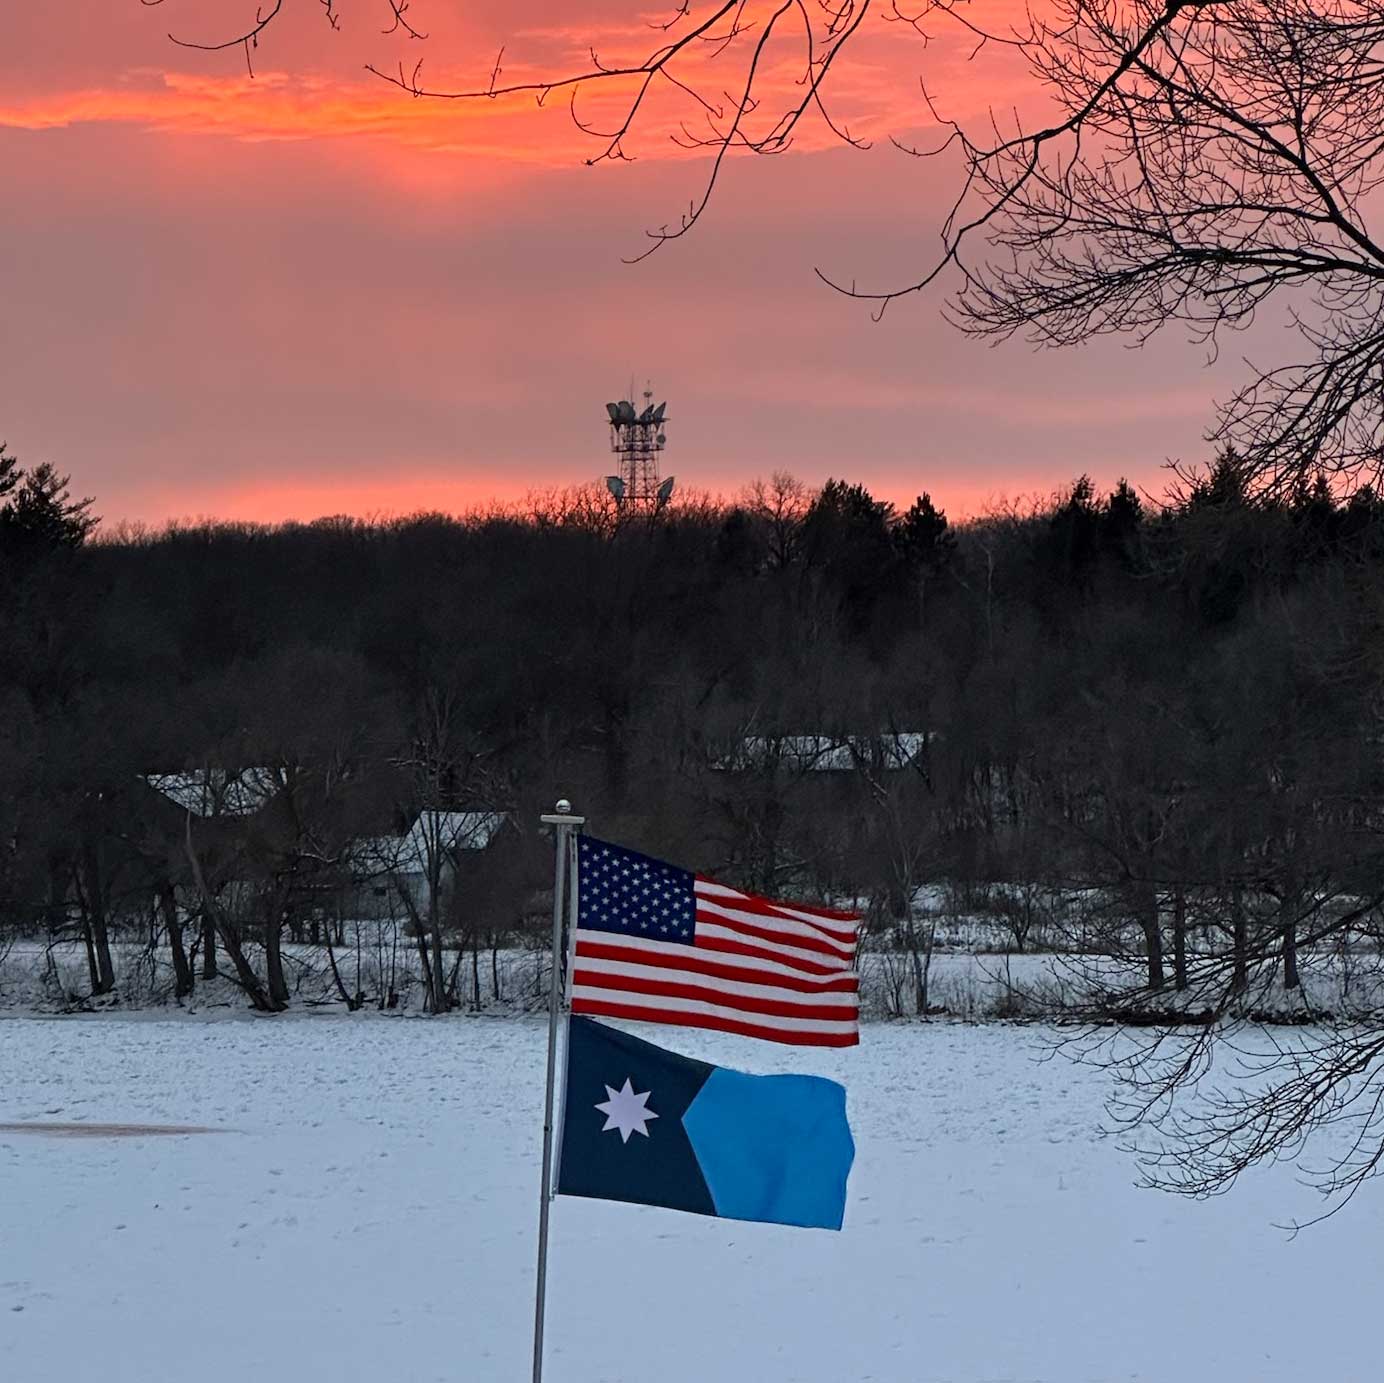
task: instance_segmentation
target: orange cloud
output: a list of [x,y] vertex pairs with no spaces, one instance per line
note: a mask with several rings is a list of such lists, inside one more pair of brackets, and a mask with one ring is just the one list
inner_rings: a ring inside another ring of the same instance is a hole
[[560,118],[536,124],[544,116],[521,98],[446,104],[409,99],[382,84],[341,86],[324,80],[268,73],[255,77],[197,77],[171,73],[123,86],[55,93],[0,107],[0,126],[41,131],[86,123],[133,125],[148,131],[219,135],[252,142],[276,140],[330,140],[350,137],[386,140],[409,149],[449,152],[548,166],[570,166],[586,146],[581,134]]
[[[545,167],[571,167],[601,153],[605,140],[578,128],[568,113],[572,88],[552,92],[541,109],[533,94],[457,100],[412,97],[377,76],[324,75],[320,70],[197,73],[142,68],[126,70],[116,82],[0,94],[0,126],[37,132],[86,124],[129,126],[156,133],[194,133],[251,142],[368,139],[399,150],[460,154],[481,160]],[[833,70],[823,92],[833,119],[861,138],[877,140],[931,123],[913,71],[892,34],[858,36]],[[595,35],[573,28],[532,31],[522,60],[507,56],[499,80],[507,85],[591,70],[590,43],[609,64],[648,56],[645,50],[617,55],[617,38],[627,49],[632,34],[627,26],[607,26]],[[623,149],[641,159],[682,159],[701,155],[678,131],[709,137],[707,113],[688,92],[666,81],[653,84]],[[756,76],[757,107],[741,124],[750,137],[763,134],[803,96],[803,49],[787,34]],[[715,103],[723,117],[733,108],[748,50],[723,62],[700,50],[679,59],[677,78]],[[597,81],[576,91],[578,114],[590,129],[612,131],[621,125],[641,80],[636,77]],[[806,152],[835,146],[840,140],[812,107],[794,134],[793,146]],[[422,74],[422,84],[431,91],[474,90],[490,77],[440,69]],[[948,57],[939,51],[929,62],[935,66]]]
[[[567,97],[556,92],[543,113],[526,97],[457,102],[416,100],[359,70],[367,60],[387,70],[425,58],[424,82],[437,91],[485,87],[503,39],[501,83],[523,82],[591,70],[593,49],[604,64],[637,63],[677,36],[705,7],[666,33],[661,29],[674,8],[627,0],[593,0],[574,23],[571,9],[540,0],[496,8],[428,4],[426,44],[382,39],[362,8],[339,35],[327,33],[310,5],[277,18],[256,54],[256,78],[246,76],[240,49],[206,54],[168,45],[163,28],[206,40],[233,31],[243,5],[221,6],[190,0],[151,13],[108,0],[73,0],[80,23],[50,7],[20,7],[0,20],[0,49],[61,54],[59,61],[34,65],[0,91],[0,126],[37,131],[98,122],[161,132],[189,131],[250,141],[368,138],[403,149],[458,153],[524,165],[569,166],[600,152],[600,142],[576,130],[563,112]],[[869,21],[854,35],[831,71],[824,93],[832,116],[866,139],[908,134],[931,123],[917,78],[922,74],[948,115],[973,115],[992,102],[1007,108],[1013,91],[1013,52],[992,48],[972,63],[973,34],[941,13],[930,20],[927,44],[905,24]],[[754,0],[746,14],[755,27],[723,54],[695,44],[677,58],[677,77],[728,109],[761,28],[776,2]],[[782,21],[758,73],[761,106],[748,122],[752,135],[771,125],[781,108],[800,99],[805,47],[797,20]],[[669,135],[684,119],[695,133],[704,130],[704,113],[687,93],[660,79],[650,91],[653,107],[637,125],[625,152],[642,158],[671,159],[686,156]],[[581,89],[580,110],[597,126],[614,129],[638,79]],[[979,0],[958,10],[1001,29],[1023,13],[1026,0]],[[812,110],[794,141],[802,149],[828,148],[836,138]]]

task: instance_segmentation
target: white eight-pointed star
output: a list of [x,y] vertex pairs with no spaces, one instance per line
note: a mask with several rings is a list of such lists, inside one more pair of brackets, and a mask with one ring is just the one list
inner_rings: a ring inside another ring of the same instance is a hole
[[619,1130],[623,1143],[627,1143],[632,1131],[648,1137],[647,1122],[660,1116],[646,1107],[645,1103],[652,1092],[637,1094],[633,1091],[631,1081],[627,1078],[622,1089],[617,1091],[606,1085],[608,1100],[597,1104],[595,1108],[606,1115],[606,1122],[602,1131]]

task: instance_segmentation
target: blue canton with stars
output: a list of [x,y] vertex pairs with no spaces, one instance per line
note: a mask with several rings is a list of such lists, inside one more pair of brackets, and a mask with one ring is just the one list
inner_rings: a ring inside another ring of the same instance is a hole
[[582,835],[578,840],[579,889],[578,928],[641,937],[656,941],[691,945],[695,943],[694,875],[641,853]]

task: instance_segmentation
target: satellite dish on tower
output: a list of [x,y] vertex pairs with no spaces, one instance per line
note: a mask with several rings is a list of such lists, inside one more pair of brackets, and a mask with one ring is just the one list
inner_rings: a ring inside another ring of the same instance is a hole
[[622,516],[637,514],[653,517],[668,504],[674,492],[674,479],[660,477],[660,456],[667,442],[665,429],[667,401],[655,403],[651,387],[645,388],[638,404],[632,382],[628,396],[605,405],[609,421],[610,448],[617,461],[616,472],[604,478],[606,488],[617,504]]

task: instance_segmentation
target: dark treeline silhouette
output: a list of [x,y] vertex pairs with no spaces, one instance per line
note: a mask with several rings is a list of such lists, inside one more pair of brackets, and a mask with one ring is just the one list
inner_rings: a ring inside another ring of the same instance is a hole
[[[738,503],[689,502],[652,520],[619,515],[593,491],[547,496],[520,513],[280,525],[197,524],[82,543],[91,518],[48,470],[38,482],[69,526],[0,517],[0,905],[7,934],[81,939],[94,995],[113,989],[112,938],[138,937],[178,998],[212,975],[228,975],[259,1009],[284,1008],[293,993],[282,940],[327,945],[336,992],[351,1005],[387,1000],[341,974],[333,947],[371,872],[358,843],[398,836],[420,812],[505,813],[510,825],[486,851],[438,841],[431,887],[399,904],[435,1010],[482,991],[481,956],[522,935],[549,866],[532,822],[560,794],[574,799],[599,832],[758,890],[866,899],[878,945],[906,959],[899,1008],[926,1012],[932,928],[914,904],[922,884],[1048,886],[1091,896],[1070,949],[1116,961],[1086,987],[1087,1002],[1134,1017],[1176,1002],[1200,1014],[1242,1003],[1260,980],[1297,987],[1300,951],[1370,926],[1384,890],[1377,831],[1384,800],[1377,732],[1384,507],[1369,490],[1338,497],[1323,481],[1275,503],[1248,502],[1227,456],[1169,506],[1151,510],[1126,483],[1101,496],[1085,477],[1048,503],[951,526],[925,494],[903,514],[844,480],[811,492],[786,474],[753,485]],[[150,784],[171,776],[204,794],[196,809]],[[251,810],[229,800],[246,774],[268,777]]]

